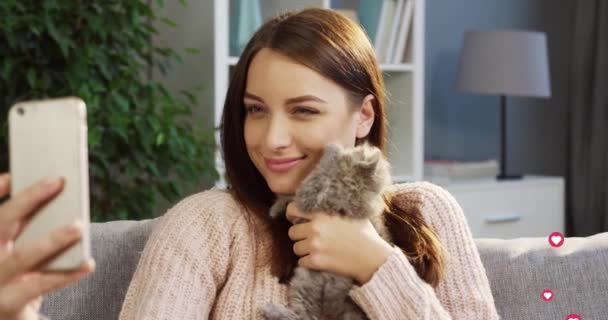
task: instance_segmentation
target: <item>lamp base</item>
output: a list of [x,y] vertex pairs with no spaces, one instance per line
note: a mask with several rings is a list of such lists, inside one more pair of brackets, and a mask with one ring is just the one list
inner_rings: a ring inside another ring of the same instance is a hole
[[523,177],[523,175],[519,174],[500,174],[496,176],[497,181],[498,180],[521,180]]

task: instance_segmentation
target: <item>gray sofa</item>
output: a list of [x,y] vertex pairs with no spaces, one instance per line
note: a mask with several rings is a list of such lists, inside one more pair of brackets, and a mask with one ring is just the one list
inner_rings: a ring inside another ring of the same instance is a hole
[[[567,238],[562,248],[554,248],[549,245],[546,238],[521,238],[509,240],[480,238],[475,240],[490,281],[497,308],[502,319],[566,319],[567,314],[578,313],[583,320],[608,319],[608,232],[584,238]],[[97,271],[86,279],[63,290],[46,297],[41,311],[52,319],[79,319],[86,320],[117,319],[125,293],[148,235],[159,219],[140,221],[120,221],[92,224],[93,254],[97,263]],[[549,302],[541,301],[541,294],[546,287],[554,292],[554,299]]]

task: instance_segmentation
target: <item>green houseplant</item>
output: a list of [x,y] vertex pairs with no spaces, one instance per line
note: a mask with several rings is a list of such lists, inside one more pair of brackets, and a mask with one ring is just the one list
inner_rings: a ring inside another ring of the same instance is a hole
[[[140,219],[150,217],[160,202],[173,202],[190,192],[212,183],[218,178],[214,163],[214,150],[213,127],[203,130],[192,124],[192,108],[197,105],[197,97],[189,90],[173,93],[149,76],[153,70],[167,71],[173,62],[180,62],[180,56],[174,49],[156,46],[151,39],[158,33],[154,25],[157,20],[173,26],[173,21],[156,16],[153,4],[138,0],[116,1],[89,1],[53,0],[35,1],[1,0],[0,5],[0,118],[0,172],[8,171],[7,150],[7,110],[14,102],[49,97],[78,96],[87,103],[88,111],[91,211],[93,221],[104,221],[116,219]],[[185,49],[190,53],[197,54],[195,49]]]

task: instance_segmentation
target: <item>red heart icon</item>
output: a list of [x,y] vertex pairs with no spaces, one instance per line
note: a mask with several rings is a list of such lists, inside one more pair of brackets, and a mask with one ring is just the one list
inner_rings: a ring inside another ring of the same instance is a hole
[[546,289],[542,292],[541,297],[542,299],[547,302],[552,300],[553,298],[553,293],[550,289]]
[[559,232],[553,232],[549,235],[548,240],[549,244],[554,247],[558,247],[562,246],[565,240],[564,235]]
[[572,314],[568,315],[565,319],[566,320],[582,320],[582,318],[577,314]]

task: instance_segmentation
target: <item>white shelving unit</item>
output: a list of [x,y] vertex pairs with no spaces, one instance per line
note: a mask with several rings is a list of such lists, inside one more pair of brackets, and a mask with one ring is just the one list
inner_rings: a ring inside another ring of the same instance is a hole
[[[410,36],[410,62],[401,64],[381,64],[388,98],[386,113],[388,121],[387,142],[387,148],[394,181],[399,182],[423,179],[424,141],[424,70],[425,0],[414,0],[413,24]],[[238,61],[238,57],[229,56],[230,17],[230,0],[214,0],[214,43],[215,49],[214,72],[214,96],[215,126],[219,126],[231,69]],[[262,15],[264,21],[282,11],[312,7],[330,8],[330,0],[260,0]],[[224,168],[219,151],[216,155],[217,168],[223,178]],[[341,1],[347,5],[356,5],[357,1]],[[219,143],[219,132],[215,137]],[[222,180],[218,184],[223,185],[226,183]]]

